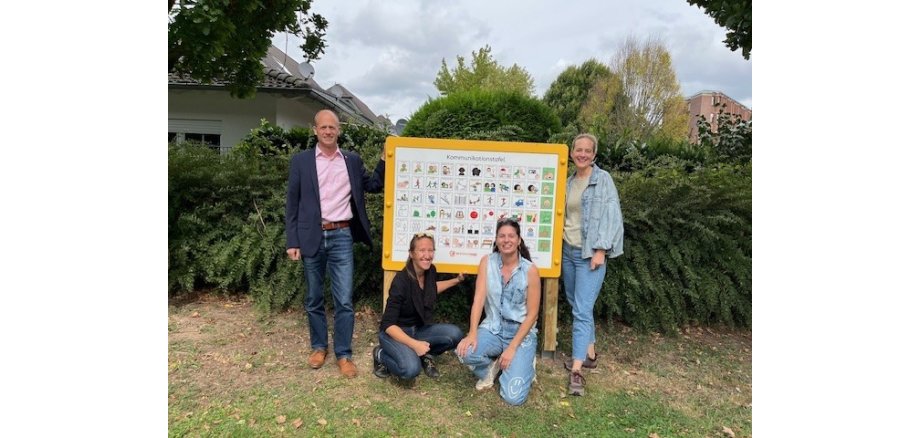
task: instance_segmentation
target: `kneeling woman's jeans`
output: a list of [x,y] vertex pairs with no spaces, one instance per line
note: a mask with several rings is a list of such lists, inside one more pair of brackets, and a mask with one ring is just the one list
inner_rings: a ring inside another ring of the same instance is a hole
[[[412,379],[421,373],[421,358],[408,346],[395,340],[386,333],[381,331],[379,335],[380,344],[382,349],[381,360],[390,373],[402,379]],[[451,324],[434,324],[420,327],[400,327],[404,332],[413,339],[430,343],[429,355],[439,355],[446,351],[454,349],[459,342],[464,336],[463,332],[456,326]]]
[[[509,367],[499,373],[500,395],[505,402],[512,405],[521,405],[526,401],[535,376],[537,337],[536,330],[532,329],[525,337],[517,349]],[[486,375],[488,366],[501,355],[517,332],[520,324],[514,321],[502,320],[500,335],[496,335],[481,327],[477,330],[477,344],[475,350],[468,351],[465,357],[460,357],[460,361],[471,369],[477,378],[482,380]]]

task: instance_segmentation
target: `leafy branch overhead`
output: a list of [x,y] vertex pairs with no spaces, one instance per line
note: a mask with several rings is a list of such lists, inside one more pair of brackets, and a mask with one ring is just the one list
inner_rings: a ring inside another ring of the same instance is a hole
[[656,136],[678,140],[686,136],[689,119],[677,76],[673,68],[670,54],[662,41],[652,38],[641,41],[635,37],[628,37],[621,44],[611,61],[609,75],[599,76],[587,93],[577,117],[577,124],[587,131],[594,133],[603,139],[615,137],[631,138],[645,142]]
[[307,62],[317,59],[324,53],[327,20],[319,14],[309,14],[312,0],[169,0],[168,57],[169,71],[187,75],[200,82],[226,81],[232,96],[244,98],[253,96],[264,75],[261,60],[266,56],[274,32],[285,32],[303,38],[305,42],[300,46]]
[[727,30],[727,37],[724,41],[727,47],[734,51],[741,47],[743,57],[749,60],[752,47],[752,0],[687,0],[689,4],[697,6],[705,10],[715,21],[719,25]]
[[487,45],[472,54],[470,66],[466,66],[464,57],[457,55],[457,67],[452,71],[448,68],[446,60],[442,59],[442,65],[436,77],[434,84],[441,94],[445,96],[458,92],[477,90],[490,91],[512,91],[520,93],[526,96],[532,96],[534,89],[534,82],[532,76],[523,68],[514,63],[511,67],[505,67],[499,64],[491,55],[491,47]]

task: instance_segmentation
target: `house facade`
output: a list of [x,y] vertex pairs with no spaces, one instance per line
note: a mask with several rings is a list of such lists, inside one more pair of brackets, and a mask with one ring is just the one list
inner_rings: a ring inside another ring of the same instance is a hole
[[171,72],[168,81],[168,123],[169,141],[182,141],[195,140],[202,141],[223,152],[233,147],[264,119],[287,130],[294,127],[310,127],[317,112],[323,109],[330,109],[336,112],[343,121],[385,127],[384,118],[376,115],[359,99],[339,83],[325,90],[311,77],[306,77],[298,70],[298,64],[273,45],[263,61],[264,78],[253,99],[232,98],[222,82],[204,84]]
[[726,113],[739,116],[742,120],[749,121],[752,119],[752,110],[723,93],[718,91],[710,91],[702,91],[686,99],[690,116],[689,125],[689,137],[691,142],[696,143],[699,141],[697,122],[700,116],[705,117],[713,130],[717,129],[717,120],[720,109]]

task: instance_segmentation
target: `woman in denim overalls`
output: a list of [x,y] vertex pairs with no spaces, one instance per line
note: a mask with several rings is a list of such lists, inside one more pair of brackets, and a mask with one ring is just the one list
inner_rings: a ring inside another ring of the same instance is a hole
[[[469,334],[457,345],[457,353],[462,363],[468,366],[479,380],[475,385],[478,390],[484,390],[492,387],[498,375],[501,399],[512,405],[522,405],[526,400],[535,376],[537,336],[536,322],[540,301],[540,280],[537,268],[530,259],[530,254],[520,234],[520,226],[513,218],[498,220],[493,253],[483,257],[479,265],[474,299],[471,310]],[[479,323],[484,309],[486,318]]]

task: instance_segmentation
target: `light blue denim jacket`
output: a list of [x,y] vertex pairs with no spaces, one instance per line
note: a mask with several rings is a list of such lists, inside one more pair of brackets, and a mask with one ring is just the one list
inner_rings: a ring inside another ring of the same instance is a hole
[[[609,258],[615,258],[623,253],[624,228],[618,193],[610,174],[594,164],[587,186],[583,193],[581,202],[582,208],[582,258],[592,258],[595,249],[602,249],[606,251]],[[567,181],[566,194],[569,195],[574,177]]]
[[[527,274],[532,262],[521,256],[518,265],[512,273],[509,282],[503,285],[501,270],[503,266],[500,253],[494,252],[488,256],[487,271],[487,289],[485,303],[485,319],[481,322],[479,327],[497,335],[501,334],[502,319],[522,323],[527,315],[526,301],[528,288]],[[530,333],[537,333],[536,323]]]

